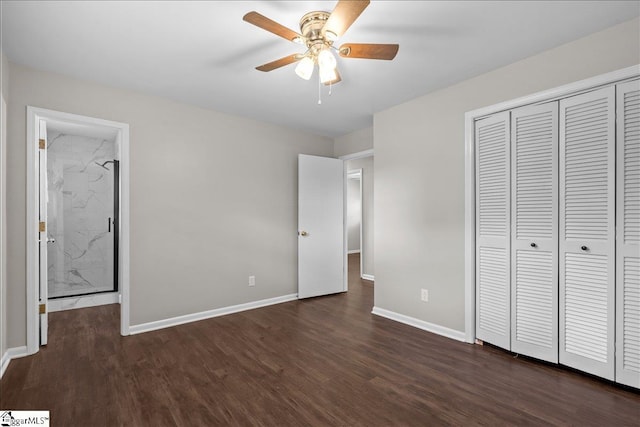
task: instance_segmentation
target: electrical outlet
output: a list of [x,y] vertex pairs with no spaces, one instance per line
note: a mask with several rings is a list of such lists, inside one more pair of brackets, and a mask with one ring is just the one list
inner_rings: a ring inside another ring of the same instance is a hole
[[255,276],[249,276],[248,285],[251,286],[255,286]]
[[421,289],[421,300],[424,302],[428,302],[429,298],[428,291],[427,289]]

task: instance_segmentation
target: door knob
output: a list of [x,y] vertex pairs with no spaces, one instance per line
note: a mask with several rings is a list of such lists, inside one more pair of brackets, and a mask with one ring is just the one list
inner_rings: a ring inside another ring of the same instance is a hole
[[55,238],[47,238],[47,243],[55,243],[56,239],[55,241]]
[[301,231],[300,230],[299,235],[305,237],[303,236],[308,236],[308,232],[304,231]]

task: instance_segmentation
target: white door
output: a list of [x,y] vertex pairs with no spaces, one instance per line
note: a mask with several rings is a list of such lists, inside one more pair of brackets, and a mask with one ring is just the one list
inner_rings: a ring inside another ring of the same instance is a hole
[[539,105],[523,107],[512,111],[511,121],[512,167],[512,192],[511,203],[512,209],[511,296],[511,351],[557,363],[558,357],[558,168],[558,102]]
[[46,148],[47,140],[46,121],[40,120],[39,126],[38,157],[39,191],[38,197],[39,205],[39,230],[38,237],[39,259],[39,293],[40,345],[47,345],[48,324],[47,289],[47,244],[48,240],[47,221],[47,152]]
[[299,154],[298,176],[298,298],[306,298],[346,291],[344,279],[344,237],[343,184],[343,160]]
[[616,302],[616,381],[640,389],[640,80],[619,84],[617,90],[617,207]]
[[476,337],[510,351],[510,190],[510,126],[509,113],[505,112],[477,121],[475,125],[476,159]]
[[560,221],[559,258],[560,301],[560,336],[559,359],[561,363],[610,380],[614,380],[615,304],[615,216],[615,87],[609,87],[560,100]]

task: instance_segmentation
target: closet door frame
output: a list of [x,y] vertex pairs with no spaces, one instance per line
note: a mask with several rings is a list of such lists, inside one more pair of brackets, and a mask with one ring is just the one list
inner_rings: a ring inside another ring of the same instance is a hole
[[593,77],[512,100],[470,111],[465,114],[465,341],[469,343],[476,343],[476,217],[476,181],[475,122],[490,115],[524,106],[548,102],[591,90],[598,87],[626,81],[640,77],[640,64]]

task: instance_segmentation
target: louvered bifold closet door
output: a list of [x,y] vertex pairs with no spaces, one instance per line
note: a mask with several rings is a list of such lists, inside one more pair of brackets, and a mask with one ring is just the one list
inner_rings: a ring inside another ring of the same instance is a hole
[[615,87],[607,87],[560,101],[560,244],[559,252],[560,284],[560,338],[559,359],[560,363],[609,379],[614,380],[614,312],[615,217]]
[[524,107],[511,111],[512,193],[511,200],[512,211],[511,278],[511,351],[556,363],[558,359],[558,102]]
[[640,389],[640,80],[617,85],[617,207],[616,300],[616,381]]
[[510,350],[510,288],[509,284],[510,272],[510,150],[509,112],[505,112],[475,122],[476,160],[476,338]]

